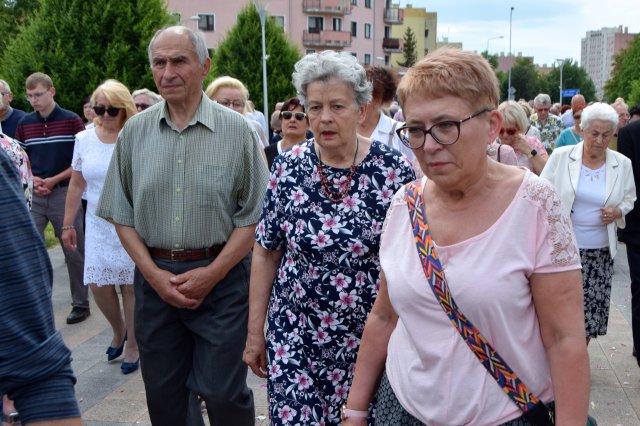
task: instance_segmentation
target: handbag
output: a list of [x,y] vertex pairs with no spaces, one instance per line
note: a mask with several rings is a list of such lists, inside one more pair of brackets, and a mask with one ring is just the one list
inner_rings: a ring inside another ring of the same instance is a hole
[[501,388],[518,407],[523,413],[522,418],[535,425],[546,426],[554,425],[554,412],[535,396],[466,316],[460,311],[451,294],[445,279],[444,273],[432,240],[423,207],[420,180],[411,182],[407,185],[405,195],[413,228],[414,239],[424,272],[435,297],[465,342]]

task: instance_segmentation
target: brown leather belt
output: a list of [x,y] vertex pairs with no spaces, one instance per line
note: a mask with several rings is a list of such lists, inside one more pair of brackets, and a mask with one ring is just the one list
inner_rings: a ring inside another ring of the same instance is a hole
[[153,256],[163,259],[175,261],[195,261],[202,260],[218,256],[224,248],[225,244],[220,244],[208,248],[198,249],[167,249],[148,247],[149,253]]

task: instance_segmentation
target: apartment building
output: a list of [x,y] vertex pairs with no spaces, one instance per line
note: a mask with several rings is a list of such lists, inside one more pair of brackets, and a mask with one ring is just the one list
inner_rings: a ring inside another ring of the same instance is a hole
[[601,100],[604,95],[604,87],[606,83],[611,77],[614,61],[614,57],[620,50],[625,49],[637,34],[628,33],[628,28],[621,25],[617,27],[606,27],[599,30],[591,31],[587,31],[586,35],[581,41],[581,67],[585,69],[587,73],[594,83],[596,91],[596,97]]
[[[427,12],[425,8],[414,8],[411,4],[407,4],[403,11],[403,24],[392,26],[392,37],[397,38],[402,41],[404,37],[406,29],[410,27],[416,38],[416,60],[419,61],[425,56],[436,48],[437,34],[437,13],[433,12]],[[398,66],[398,62],[404,61],[404,54],[401,52],[391,54],[391,66]]]
[[176,16],[184,26],[198,27],[204,34],[209,48],[215,48],[236,21],[236,16],[243,7],[252,2],[266,4],[268,15],[273,16],[292,42],[299,47],[299,51],[303,54],[329,49],[351,52],[362,64],[390,64],[392,53],[400,51],[402,47],[400,39],[392,37],[392,26],[402,24],[403,19],[402,10],[391,0],[237,0],[233,1],[213,0],[166,0],[168,10]]

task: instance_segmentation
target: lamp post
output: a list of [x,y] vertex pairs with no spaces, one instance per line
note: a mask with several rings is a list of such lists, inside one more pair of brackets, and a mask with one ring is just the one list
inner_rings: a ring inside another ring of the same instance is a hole
[[265,25],[267,13],[267,6],[268,0],[254,0],[254,3],[259,13],[261,26],[262,46],[262,67],[263,89],[263,113],[268,123],[269,118],[268,111],[268,101],[267,78],[267,63],[266,46]]
[[563,80],[563,67],[566,60],[564,59],[556,59],[557,64],[558,63],[560,70],[560,75],[559,94],[559,102],[561,106],[562,104],[562,100]]
[[509,58],[508,81],[508,100],[513,100],[513,96],[511,84],[512,64],[512,19],[514,8],[515,7],[511,6],[510,10],[510,14],[509,37]]
[[489,54],[489,43],[491,40],[498,39],[502,39],[505,37],[502,35],[498,36],[496,36],[488,38],[487,41],[487,45],[486,50],[488,56]]

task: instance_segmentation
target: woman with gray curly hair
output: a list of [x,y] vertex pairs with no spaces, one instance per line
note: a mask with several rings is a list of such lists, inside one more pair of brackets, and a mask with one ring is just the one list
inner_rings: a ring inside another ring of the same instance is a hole
[[345,401],[365,320],[376,298],[380,278],[379,247],[382,224],[393,195],[402,185],[415,177],[410,165],[400,153],[381,142],[372,141],[357,134],[358,121],[364,116],[364,107],[371,99],[372,88],[361,65],[348,53],[327,51],[308,55],[296,64],[293,80],[306,113],[315,138],[294,146],[275,158],[260,221],[257,225],[250,284],[249,327],[244,359],[257,376],[268,377],[268,390],[271,424],[340,424],[339,408]]
[[570,215],[579,249],[583,271],[584,308],[587,345],[591,338],[606,334],[608,321],[614,258],[617,250],[617,228],[625,228],[625,215],[632,210],[637,196],[631,162],[627,157],[608,148],[618,124],[618,115],[614,108],[604,103],[595,103],[582,110],[580,126],[583,132],[583,141],[575,145],[560,147],[553,151],[541,175],[552,182],[560,196],[564,210]]

